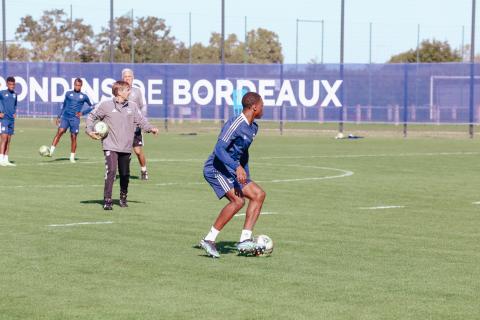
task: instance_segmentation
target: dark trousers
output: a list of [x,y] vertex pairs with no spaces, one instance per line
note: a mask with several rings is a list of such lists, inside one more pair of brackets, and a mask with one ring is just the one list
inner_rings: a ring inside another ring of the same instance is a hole
[[131,153],[124,153],[112,151],[104,151],[105,157],[105,164],[106,166],[105,177],[104,198],[112,199],[112,194],[113,184],[115,180],[116,176],[117,168],[118,167],[120,179],[120,191],[124,193],[128,193],[128,188],[130,173],[130,167]]

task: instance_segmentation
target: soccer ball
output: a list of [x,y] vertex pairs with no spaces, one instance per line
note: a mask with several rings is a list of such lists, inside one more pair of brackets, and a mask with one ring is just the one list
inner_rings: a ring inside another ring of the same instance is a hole
[[98,121],[94,126],[94,131],[99,134],[102,138],[106,136],[108,133],[108,126],[105,122],[101,121]]
[[335,137],[335,139],[344,139],[345,137],[343,133],[339,132]]
[[39,151],[38,151],[40,155],[44,157],[49,155],[50,154],[50,150],[47,145],[42,145],[39,149]]
[[257,255],[270,255],[273,251],[274,245],[272,240],[269,236],[265,235],[259,235],[254,239],[257,245],[261,247],[266,248],[261,252],[257,253]]

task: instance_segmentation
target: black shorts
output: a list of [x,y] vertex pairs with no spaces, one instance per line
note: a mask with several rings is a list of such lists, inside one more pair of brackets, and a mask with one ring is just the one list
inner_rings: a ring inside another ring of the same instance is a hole
[[144,143],[143,140],[143,136],[141,131],[138,127],[137,130],[135,132],[133,142],[133,147],[143,147]]

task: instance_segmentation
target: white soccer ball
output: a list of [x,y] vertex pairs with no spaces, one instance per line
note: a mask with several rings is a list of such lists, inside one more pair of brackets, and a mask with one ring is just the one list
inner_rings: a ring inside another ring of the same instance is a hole
[[50,151],[49,147],[45,145],[42,145],[39,149],[39,151],[38,151],[40,155],[45,157],[45,156],[49,155]]
[[339,132],[335,137],[335,139],[344,139],[345,137],[343,133]]
[[94,126],[94,131],[100,135],[101,137],[105,137],[108,133],[108,126],[105,122],[101,121],[98,121]]
[[269,236],[265,235],[259,235],[254,239],[257,245],[263,247],[264,249],[264,251],[257,255],[269,255],[273,252],[274,244],[272,240]]

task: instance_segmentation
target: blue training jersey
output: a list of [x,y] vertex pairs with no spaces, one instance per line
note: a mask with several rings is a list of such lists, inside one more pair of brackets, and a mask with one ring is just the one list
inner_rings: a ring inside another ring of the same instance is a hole
[[17,95],[14,91],[10,91],[8,89],[0,91],[0,113],[4,113],[4,119],[6,119],[13,120],[17,110]]
[[217,170],[221,172],[225,172],[225,170],[232,175],[236,177],[236,168],[240,165],[248,172],[248,165],[249,155],[248,150],[258,131],[258,126],[256,122],[250,124],[242,112],[240,116],[234,117],[227,121],[223,127],[218,138],[216,145],[213,152],[206,161],[205,166],[212,166]]
[[[91,101],[87,95],[81,92],[71,91],[66,92],[64,101],[62,106],[59,112],[58,117],[72,118],[75,117],[77,112],[82,112],[82,115],[88,114],[89,112],[93,110]],[[83,111],[82,110],[85,103],[91,107]]]

